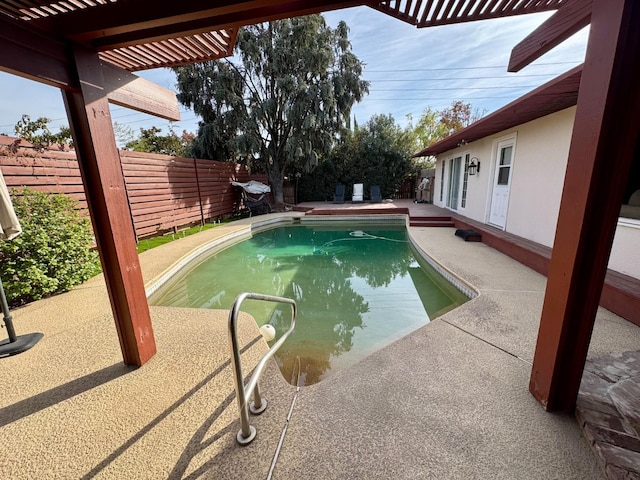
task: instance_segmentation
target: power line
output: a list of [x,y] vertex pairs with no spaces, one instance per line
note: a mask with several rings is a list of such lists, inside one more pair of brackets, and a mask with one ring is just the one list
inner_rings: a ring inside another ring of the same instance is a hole
[[[544,74],[529,74],[525,75],[499,76],[490,76],[468,77],[440,77],[436,78],[430,77],[422,77],[417,80],[424,81],[439,81],[462,80],[482,80],[505,79],[517,79],[521,78],[542,77],[557,76],[561,74],[557,73],[546,73]],[[383,79],[374,81],[402,81],[403,79],[398,80],[392,79],[389,80]],[[413,79],[409,80],[413,82]]]
[[376,98],[375,101],[426,101],[449,100],[473,100],[496,99],[514,99],[514,96],[483,96],[481,97],[445,97],[423,98]]
[[[459,78],[453,77],[451,78],[438,78],[434,79],[430,78],[418,78],[396,79],[382,79],[370,80],[371,83],[388,82],[414,82],[437,81],[446,81],[448,82],[462,80],[516,80],[521,77],[487,77],[465,78]],[[550,74],[550,76],[558,76],[554,74]]]
[[[526,86],[528,85],[516,85],[514,86],[500,86],[478,87],[453,87],[437,88],[433,87],[423,88],[404,88],[400,91],[437,91],[460,90],[490,90],[497,89],[499,90],[504,89],[527,88],[535,88],[540,85]],[[375,92],[386,91],[390,91],[401,92],[396,89],[376,89],[378,88],[370,90]]]
[[[0,128],[11,127],[13,128],[19,122],[22,117],[20,119],[15,122],[11,124],[0,125]],[[50,121],[50,123],[52,123],[60,121],[65,121],[68,119],[64,117],[63,118],[49,119]],[[32,118],[34,117],[30,115],[31,119]],[[36,117],[36,119],[39,118],[41,117]]]
[[[416,78],[399,79],[385,78],[374,80],[369,80],[373,83],[397,83],[445,81],[486,80],[509,80],[523,78],[558,76],[557,72],[545,74],[531,74],[512,76],[505,76],[485,75],[481,76],[444,78]],[[535,88],[540,85],[505,85],[497,86],[493,85],[485,87],[453,87],[403,88],[399,89],[379,88],[373,88],[370,92],[391,92],[395,91],[399,93],[416,91],[440,91],[501,90],[524,89]],[[365,70],[365,73],[379,73],[449,71],[474,70],[486,69],[505,68],[504,64],[499,66],[477,66],[463,67],[383,70]],[[157,122],[161,119],[151,116],[122,122],[121,119],[147,115],[139,111],[130,113],[116,114],[111,118],[119,123],[126,126],[147,122]],[[375,101],[432,101],[458,99],[463,95],[459,95],[455,97],[421,98],[370,98]],[[467,97],[467,100],[506,99],[512,99],[512,96],[484,96],[480,97]],[[536,64],[531,66],[547,66],[580,63],[576,61],[567,61],[565,62],[553,62]],[[201,120],[200,116],[194,115],[187,118],[183,118],[175,123],[179,125],[182,122],[191,122],[195,120]],[[51,123],[68,121],[65,117],[52,119]],[[15,128],[15,123],[0,125],[0,128]]]
[[[403,69],[381,70],[368,70],[365,65],[365,70],[369,72],[409,72],[432,71],[446,71],[465,70],[488,69],[496,69],[498,68],[505,69],[509,67],[506,65],[500,65],[496,66],[480,66],[458,67],[443,67],[435,68],[413,69]],[[543,66],[549,66],[570,64],[583,63],[583,60],[575,60],[577,61],[554,62],[533,64],[528,67]]]

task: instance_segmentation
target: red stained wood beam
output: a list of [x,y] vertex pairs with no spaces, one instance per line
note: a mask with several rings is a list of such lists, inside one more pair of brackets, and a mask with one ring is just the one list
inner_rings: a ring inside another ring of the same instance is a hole
[[247,11],[233,12],[228,14],[205,16],[191,20],[149,28],[142,26],[138,29],[129,32],[107,36],[103,36],[92,32],[89,41],[90,47],[100,50],[119,48],[144,43],[159,41],[178,36],[188,36],[211,31],[227,29],[237,29],[246,25],[283,19],[319,13],[340,8],[359,6],[363,4],[362,0],[337,2],[330,0],[316,0],[312,2],[299,0],[294,0],[287,2],[279,2],[275,5],[255,8]]
[[567,3],[563,3],[556,13],[548,19],[516,46],[512,50],[508,68],[508,72],[517,72],[537,59],[589,24],[591,17],[592,0],[574,0]]
[[108,63],[102,61],[100,66],[104,80],[104,84],[109,102],[118,105],[173,121],[180,121],[180,113],[176,96],[174,92]]
[[[256,8],[262,8],[276,5],[280,2],[273,0],[247,0],[243,1],[225,0],[218,1],[214,4],[200,0],[183,0],[179,2],[159,2],[155,0],[143,0],[125,1],[109,3],[92,8],[81,9],[60,15],[33,20],[33,24],[44,30],[79,40],[91,38],[100,32],[106,36],[133,32],[142,28],[154,28],[201,19],[233,14],[241,14]],[[100,15],[95,15],[98,7]]]
[[45,35],[33,31],[25,27],[23,22],[17,22],[6,16],[0,16],[0,70],[56,87],[64,89],[74,88],[77,84],[69,71],[70,63],[67,53],[63,44]]
[[155,354],[156,348],[146,295],[136,248],[136,241],[129,212],[124,180],[114,136],[108,102],[103,86],[104,82],[99,59],[96,53],[76,49],[75,54],[77,73],[81,86],[80,91],[64,91],[63,95],[72,130],[85,191],[120,343],[124,364],[141,366]]
[[620,208],[635,152],[640,146],[640,47],[640,3],[636,0],[593,0],[590,34],[578,100],[565,180],[530,383],[530,390],[547,410],[574,410],[616,227]]
[[[9,18],[0,17],[0,70],[65,90],[79,90],[80,86],[73,71],[73,61],[69,57],[69,49],[63,44],[35,31],[27,29],[24,25]],[[106,62],[102,62],[97,68],[101,68],[108,99],[112,103],[173,121],[180,120],[180,114],[175,93]]]
[[[273,0],[231,1],[215,2],[215,6],[201,0],[185,0],[178,2],[158,2],[154,0],[137,0],[133,2],[122,1],[110,3],[94,8],[80,9],[74,12],[31,21],[32,23],[43,29],[80,43],[90,48],[105,50],[228,28],[234,28],[245,25],[304,15],[342,8],[363,5],[365,0],[348,1],[324,0],[304,1],[300,0],[278,1]],[[95,14],[98,7],[101,14]]]

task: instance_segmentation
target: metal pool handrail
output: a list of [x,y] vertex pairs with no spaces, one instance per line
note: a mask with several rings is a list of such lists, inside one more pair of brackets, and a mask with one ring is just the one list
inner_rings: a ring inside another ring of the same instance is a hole
[[[256,437],[256,429],[249,424],[248,411],[255,415],[261,414],[267,408],[267,402],[261,398],[258,385],[259,378],[267,362],[282,345],[294,330],[297,310],[295,301],[289,298],[245,292],[237,296],[231,308],[229,315],[229,339],[231,350],[231,362],[233,370],[234,381],[239,411],[241,428],[236,437],[240,445],[247,445]],[[258,300],[279,303],[291,304],[292,312],[291,326],[260,360],[246,387],[244,385],[237,334],[237,318],[239,314],[241,304],[247,299]],[[246,399],[254,393],[254,401],[248,407]]]

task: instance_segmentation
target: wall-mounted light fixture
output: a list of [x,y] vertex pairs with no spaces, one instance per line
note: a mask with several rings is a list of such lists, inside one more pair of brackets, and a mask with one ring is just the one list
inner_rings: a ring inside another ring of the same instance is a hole
[[468,166],[468,171],[469,175],[475,175],[480,172],[480,162],[478,158],[473,156],[470,160],[470,164]]

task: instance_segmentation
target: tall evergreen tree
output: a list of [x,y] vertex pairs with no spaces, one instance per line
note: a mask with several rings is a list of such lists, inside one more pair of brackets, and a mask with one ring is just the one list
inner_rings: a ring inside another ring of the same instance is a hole
[[283,184],[285,176],[308,168],[329,152],[336,138],[343,130],[355,102],[359,102],[368,91],[369,83],[361,79],[363,65],[351,51],[347,25],[342,21],[335,30],[327,26],[322,15],[312,15],[245,27],[238,33],[236,57],[176,68],[179,101],[202,117],[193,153],[200,157],[235,161],[243,157],[251,165],[267,172],[276,203],[283,203]]

